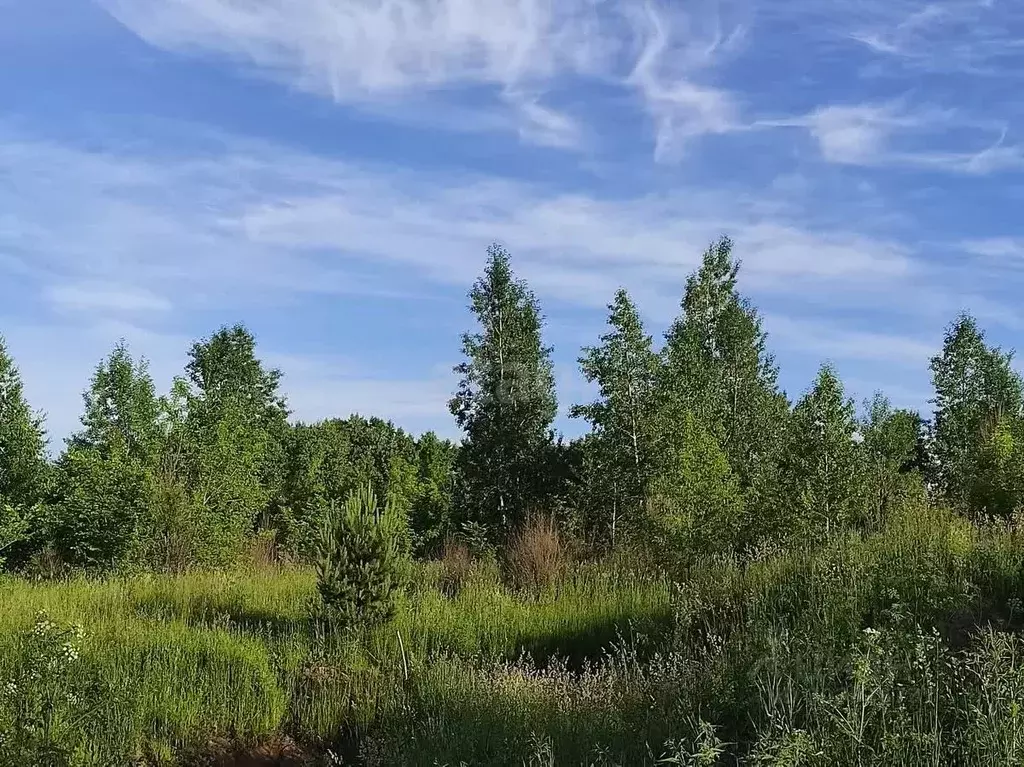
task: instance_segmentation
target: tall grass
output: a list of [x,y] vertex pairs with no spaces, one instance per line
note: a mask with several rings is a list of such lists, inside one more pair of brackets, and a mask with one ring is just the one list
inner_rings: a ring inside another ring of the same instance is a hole
[[81,650],[84,668],[110,682],[107,696],[99,704],[105,742],[94,757],[80,756],[83,764],[107,764],[111,754],[171,763],[176,755],[192,753],[207,741],[223,736],[254,743],[282,731],[326,744],[369,728],[381,712],[393,711],[402,688],[399,670],[496,663],[529,653],[545,660],[556,655],[597,654],[612,639],[637,627],[668,626],[669,590],[666,582],[638,583],[629,588],[595,574],[573,577],[542,595],[524,600],[503,589],[495,570],[476,572],[470,587],[451,599],[435,588],[428,568],[424,568],[422,585],[404,600],[394,620],[358,640],[333,638],[307,616],[316,592],[315,577],[308,570],[279,568],[271,570],[35,583],[9,578],[0,581],[0,678],[12,668],[16,638],[30,629],[39,610],[58,623],[81,623],[85,632]]
[[[505,586],[497,562],[460,563],[460,589],[446,587],[444,564],[425,564],[391,622],[358,636],[334,637],[306,616],[317,589],[310,571],[280,567],[233,572],[54,583],[0,580],[0,681],[26,667],[23,639],[41,609],[57,624],[81,622],[80,660],[63,670],[67,690],[88,689],[94,698],[80,711],[67,703],[66,764],[195,764],[214,741],[250,747],[289,735],[313,754],[340,753],[352,764],[540,764],[979,765],[1020,763],[1024,758],[1024,669],[1017,629],[1021,624],[1024,551],[1020,534],[1008,529],[978,529],[936,509],[911,509],[877,534],[834,541],[822,550],[793,552],[746,565],[711,559],[695,562],[671,581],[592,563],[525,591]],[[0,732],[13,721],[0,702]]]

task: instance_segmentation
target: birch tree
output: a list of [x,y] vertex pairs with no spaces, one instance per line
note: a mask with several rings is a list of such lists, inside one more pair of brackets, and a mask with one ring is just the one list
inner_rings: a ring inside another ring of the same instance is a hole
[[551,428],[557,409],[550,349],[542,344],[543,320],[534,294],[512,272],[508,252],[496,244],[489,248],[486,269],[470,291],[471,309],[479,325],[478,332],[464,334],[461,347],[466,360],[454,369],[461,379],[456,393],[450,402],[450,409],[465,436],[459,455],[459,503],[466,521],[482,524],[492,541],[501,541],[528,511],[547,501],[545,458],[550,456],[553,437]]

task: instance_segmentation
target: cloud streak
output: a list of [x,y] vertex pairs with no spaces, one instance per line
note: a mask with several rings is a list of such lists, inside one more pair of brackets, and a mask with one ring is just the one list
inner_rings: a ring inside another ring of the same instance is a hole
[[[985,175],[1024,168],[1024,151],[1021,147],[1005,145],[1007,133],[1005,125],[997,121],[976,119],[949,109],[943,110],[928,106],[913,108],[899,100],[884,102],[849,104],[834,104],[817,108],[805,115],[780,119],[760,119],[755,126],[762,128],[803,128],[815,142],[823,161],[843,165],[884,168],[894,166],[972,175]],[[949,145],[949,136],[954,130],[972,135],[973,150],[953,150],[942,148]]]
[[1024,28],[1024,13],[1018,4],[996,0],[937,0],[924,4],[910,0],[871,0],[858,4],[849,21],[849,36],[873,52],[887,57],[913,70],[935,73],[993,76],[1019,75],[1019,65],[1024,49],[1021,41]]
[[[19,228],[0,230],[0,245],[45,288],[49,302],[69,309],[166,310],[168,292],[195,304],[281,301],[295,295],[367,295],[397,298],[468,285],[490,240],[505,241],[529,273],[559,301],[579,307],[602,306],[620,282],[650,292],[657,287],[673,299],[707,243],[724,232],[733,237],[744,262],[744,279],[754,292],[770,297],[813,291],[827,301],[833,292],[873,291],[927,278],[927,265],[900,241],[815,220],[810,204],[813,190],[789,194],[768,186],[758,192],[682,184],[666,192],[634,196],[602,195],[464,173],[455,177],[331,159],[260,142],[224,138],[225,151],[162,158],[137,152],[105,153],[0,137],[0,169],[14,181],[0,200]],[[48,213],[56,206],[66,213],[55,220]]]
[[393,110],[408,93],[434,92],[439,110],[458,88],[485,87],[510,118],[506,122],[526,141],[567,149],[585,143],[581,118],[542,100],[543,95],[592,85],[616,87],[637,94],[654,120],[657,156],[675,155],[690,138],[730,130],[739,109],[728,92],[698,80],[701,73],[738,46],[743,31],[739,23],[723,31],[720,2],[693,4],[684,13],[675,4],[642,0],[613,3],[596,0],[345,0],[257,0],[243,4],[222,0],[101,0],[104,7],[123,24],[154,46],[179,52],[223,55],[256,69],[259,73],[345,104],[372,108],[384,102]]
[[[617,131],[613,121],[594,110],[596,93],[616,93],[616,113],[630,105],[646,116],[655,160],[672,163],[689,156],[697,139],[790,127],[806,128],[826,162],[876,168],[892,166],[967,175],[984,175],[1024,168],[1024,151],[1007,132],[1020,116],[1017,107],[992,92],[968,109],[950,107],[947,89],[920,82],[921,72],[963,75],[998,83],[1024,70],[1024,12],[1011,3],[988,0],[938,0],[924,5],[908,0],[872,0],[841,7],[815,0],[776,5],[750,0],[701,0],[683,5],[660,0],[271,0],[95,0],[125,27],[157,48],[192,56],[227,58],[254,73],[377,116],[447,130],[509,132],[528,144],[593,154]],[[780,105],[766,102],[767,94],[786,103],[794,98],[766,87],[760,54],[783,36],[817,67],[849,76],[901,84],[901,91],[881,101],[824,93],[815,106],[779,120]],[[744,63],[755,68],[738,78],[729,67]]]
[[[96,338],[113,344],[124,325],[167,370],[188,348],[183,338],[211,331],[206,324],[290,311],[315,299],[370,299],[400,307],[397,319],[422,311],[409,301],[426,300],[436,328],[451,327],[451,350],[466,322],[463,295],[479,271],[488,242],[504,241],[548,310],[600,333],[605,306],[619,285],[628,286],[660,331],[676,313],[683,283],[709,241],[723,232],[732,235],[743,263],[743,288],[775,312],[798,301],[809,327],[838,303],[863,304],[908,289],[929,290],[929,269],[906,245],[873,233],[819,225],[803,201],[809,191],[779,192],[770,184],[758,194],[695,185],[630,197],[601,195],[464,173],[456,176],[338,160],[228,136],[191,143],[219,149],[162,155],[152,147],[102,152],[0,133],[0,173],[13,182],[0,188],[0,206],[18,226],[0,226],[0,251],[18,259],[5,267],[20,295],[36,293],[52,311],[38,322],[60,324],[77,351],[90,349],[88,367],[106,351]],[[405,362],[401,373],[373,366],[353,373],[326,361],[298,370],[290,388],[303,418],[363,408],[424,423],[447,425],[441,394],[451,382],[427,361]],[[903,356],[908,346],[887,353],[883,334],[828,344],[835,354],[857,359]],[[67,427],[77,410],[84,361],[66,379],[62,395],[48,394],[47,409],[60,411],[58,423]],[[577,348],[561,350],[564,375],[574,376]],[[345,331],[328,330],[318,343],[335,345],[344,343]],[[365,334],[359,344],[393,342]],[[37,383],[45,361],[30,363]],[[401,324],[385,332],[403,333]]]
[[126,286],[98,283],[70,284],[53,285],[45,289],[45,299],[57,309],[73,311],[78,310],[84,311],[105,310],[112,312],[163,312],[172,309],[172,301],[146,290],[137,290]]

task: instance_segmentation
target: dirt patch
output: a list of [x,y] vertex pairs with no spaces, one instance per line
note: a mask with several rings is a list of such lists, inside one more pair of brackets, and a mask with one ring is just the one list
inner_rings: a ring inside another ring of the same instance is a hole
[[226,739],[215,740],[207,744],[206,753],[195,762],[196,766],[223,767],[312,767],[320,762],[312,754],[288,737],[278,737],[254,746],[242,747]]

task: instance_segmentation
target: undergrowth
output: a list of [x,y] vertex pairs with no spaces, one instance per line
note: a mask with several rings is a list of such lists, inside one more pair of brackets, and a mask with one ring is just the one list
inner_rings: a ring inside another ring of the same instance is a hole
[[432,765],[646,765],[665,764],[836,765],[980,765],[1020,763],[1024,758],[1024,669],[1020,637],[1024,542],[1015,530],[975,527],[941,511],[914,508],[873,536],[851,536],[814,551],[795,551],[748,564],[709,558],[668,576],[641,576],[609,563],[585,563],[525,589],[508,584],[499,561],[464,561],[418,565],[414,583],[386,624],[355,634],[335,634],[309,614],[317,583],[312,571],[277,567],[169,576],[54,582],[0,581],[0,735],[7,764],[198,764],[234,753],[288,741],[294,762]]

